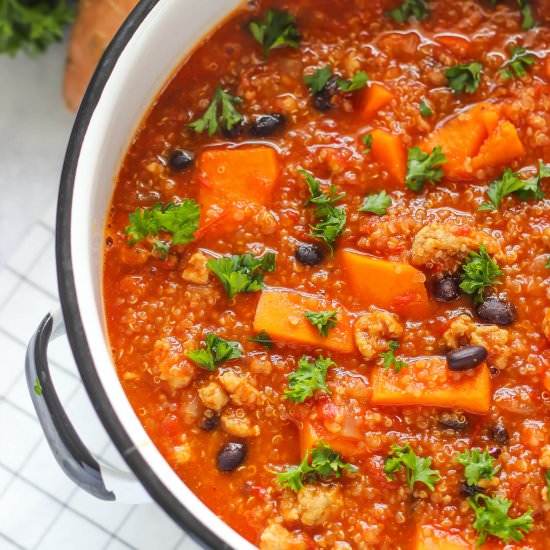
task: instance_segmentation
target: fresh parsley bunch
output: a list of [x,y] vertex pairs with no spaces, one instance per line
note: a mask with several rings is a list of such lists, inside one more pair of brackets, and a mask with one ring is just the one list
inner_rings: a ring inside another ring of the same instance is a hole
[[49,45],[62,40],[64,27],[74,19],[74,9],[67,5],[66,0],[0,0],[0,53],[6,53],[12,56],[21,51],[33,57],[45,51]]

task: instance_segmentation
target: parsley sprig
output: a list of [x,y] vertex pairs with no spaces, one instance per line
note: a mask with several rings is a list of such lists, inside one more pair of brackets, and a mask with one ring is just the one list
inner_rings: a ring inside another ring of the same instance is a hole
[[12,56],[21,51],[31,56],[35,56],[43,52],[54,42],[60,42],[63,38],[63,30],[65,26],[73,21],[75,12],[74,7],[69,5],[66,0],[48,0],[39,2],[35,1],[31,2],[27,0],[0,0],[0,53],[6,53]]
[[250,23],[249,28],[251,33],[258,43],[262,45],[265,57],[267,57],[270,51],[277,48],[285,47],[298,48],[300,43],[301,37],[296,25],[296,18],[294,14],[279,10],[268,10],[265,15],[263,21],[254,21]]
[[323,311],[317,312],[309,311],[305,311],[305,316],[312,325],[317,328],[319,332],[322,337],[328,337],[328,331],[336,326],[338,321],[337,320],[338,311]]
[[501,178],[490,183],[487,193],[490,200],[482,204],[479,208],[480,211],[495,211],[499,209],[502,201],[505,197],[512,194],[524,201],[531,200],[542,200],[545,196],[541,185],[542,179],[550,177],[550,165],[546,165],[539,161],[539,172],[537,176],[524,180],[519,178],[519,174],[513,172],[509,167],[505,170]]
[[284,488],[288,488],[295,492],[297,492],[304,487],[304,483],[312,483],[332,477],[339,478],[347,472],[353,472],[357,471],[357,467],[342,460],[341,456],[320,440],[313,449],[307,451],[305,456],[299,465],[287,467],[285,471],[277,474],[277,482]]
[[[318,69],[312,74],[304,76],[304,82],[310,91],[311,94],[314,95],[322,91],[327,85],[333,76],[333,73],[330,66],[325,66],[324,68]],[[349,80],[341,78],[336,78],[336,83],[340,92],[349,93],[363,89],[369,80],[369,77],[365,71],[359,71]]]
[[289,389],[285,391],[284,396],[294,402],[298,403],[302,403],[308,398],[313,396],[315,392],[320,391],[330,394],[332,393],[326,384],[326,377],[328,368],[336,364],[329,358],[318,357],[311,362],[306,356],[302,356],[298,363],[298,369],[290,374],[288,378],[288,385]]
[[207,266],[219,279],[223,285],[230,300],[238,293],[249,293],[258,291],[263,288],[263,277],[265,272],[272,272],[275,268],[275,253],[267,253],[261,258],[257,258],[248,253],[241,255],[234,255],[217,259],[212,259],[207,262]]
[[385,352],[380,353],[380,356],[383,360],[383,365],[387,371],[388,370],[393,367],[395,373],[399,373],[401,369],[408,366],[406,362],[397,359],[395,355],[395,350],[399,349],[400,345],[398,341],[390,341],[388,345],[389,345],[389,350]]
[[365,145],[365,149],[363,150],[363,154],[368,155],[371,151],[373,142],[373,138],[372,134],[368,133],[364,134],[361,138],[362,143]]
[[[531,5],[531,0],[515,0],[519,8],[521,16],[522,16],[521,29],[525,31],[530,29],[536,26],[537,22],[534,16]],[[494,6],[501,0],[490,0],[491,5]]]
[[527,68],[536,63],[536,58],[529,52],[522,47],[516,46],[511,49],[510,54],[510,58],[499,71],[502,77],[506,80],[508,80],[514,77],[521,78],[527,74]]
[[516,518],[510,518],[509,512],[512,502],[502,497],[498,496],[490,497],[483,494],[478,494],[472,498],[468,498],[467,501],[474,511],[476,515],[476,519],[474,523],[474,527],[478,532],[477,548],[482,546],[490,534],[503,540],[507,543],[514,542],[519,542],[525,538],[525,534],[529,532],[533,526],[534,522],[531,510]]
[[364,212],[368,212],[376,214],[382,216],[387,214],[387,208],[392,205],[392,200],[390,196],[389,197],[384,189],[381,193],[367,195],[364,199],[359,211]]
[[454,91],[456,95],[460,95],[465,92],[472,95],[478,88],[481,82],[482,64],[478,62],[472,62],[472,63],[453,66],[445,71],[445,75],[448,81],[450,88]]
[[238,342],[230,341],[224,339],[210,332],[203,343],[204,348],[199,348],[191,352],[187,353],[187,357],[202,367],[211,371],[215,371],[217,365],[227,361],[241,357],[242,353]]
[[490,480],[501,470],[501,465],[495,466],[495,460],[486,449],[483,453],[478,447],[459,454],[454,460],[463,465],[467,484],[471,486],[477,485],[481,479]]
[[393,18],[397,23],[406,23],[411,17],[415,17],[418,21],[422,21],[430,17],[431,13],[429,9],[427,0],[404,0],[400,6],[392,10],[385,13],[385,16]]
[[334,251],[334,244],[336,240],[342,233],[347,220],[346,210],[342,207],[336,206],[346,195],[343,193],[337,194],[335,185],[330,185],[329,192],[325,194],[321,189],[320,182],[311,174],[303,169],[298,171],[306,180],[310,194],[310,198],[306,201],[305,206],[315,204],[315,215],[320,221],[315,226],[310,225],[311,232],[310,236],[321,240],[325,242],[332,252]]
[[243,115],[238,112],[235,106],[243,103],[242,99],[225,92],[220,85],[216,89],[209,106],[201,117],[188,125],[197,133],[202,133],[207,130],[209,136],[213,135],[221,129],[229,132],[237,124],[243,120]]
[[259,331],[259,333],[252,337],[248,338],[248,341],[256,343],[268,349],[272,349],[273,345],[273,341],[271,339],[270,335],[265,330]]
[[402,466],[405,468],[405,475],[409,488],[413,490],[415,483],[422,483],[427,486],[430,490],[434,491],[434,485],[438,482],[440,478],[438,470],[431,469],[432,458],[417,456],[409,444],[402,446],[393,444],[391,448],[391,455],[385,459],[385,463],[384,470],[389,480],[393,480],[393,474],[400,470]]
[[504,274],[495,262],[489,255],[485,247],[482,243],[479,247],[479,252],[472,251],[469,258],[462,267],[461,280],[460,287],[466,294],[471,295],[476,303],[482,303],[485,289],[502,283],[496,280]]
[[422,116],[426,117],[430,117],[434,114],[432,110],[426,102],[425,100],[422,100],[420,104],[419,105],[419,109]]
[[443,172],[441,165],[447,161],[446,157],[442,152],[442,147],[434,147],[430,154],[424,152],[418,147],[410,148],[408,152],[406,186],[414,192],[420,192],[426,183],[434,184],[443,178]]
[[167,254],[170,246],[182,245],[192,241],[199,226],[200,209],[198,204],[193,199],[185,199],[181,204],[170,203],[163,205],[160,201],[150,208],[138,208],[129,215],[129,224],[125,230],[130,246],[134,245],[150,236],[157,237],[161,231],[172,236],[170,244],[157,238],[153,243],[153,248],[163,259]]

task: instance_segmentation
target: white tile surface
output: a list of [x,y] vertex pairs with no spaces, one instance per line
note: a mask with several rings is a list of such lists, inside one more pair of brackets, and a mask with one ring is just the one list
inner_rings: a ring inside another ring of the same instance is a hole
[[15,382],[18,377],[22,377],[25,354],[25,347],[0,332],[0,396],[5,396],[8,391]]
[[37,224],[32,227],[23,240],[13,255],[11,255],[7,264],[12,269],[21,274],[26,273],[36,261],[39,256],[46,248],[52,239],[52,232]]
[[0,268],[0,308],[13,292],[15,288],[20,282],[19,278],[13,273],[6,268]]
[[57,297],[57,281],[55,265],[55,243],[52,235],[50,242],[46,247],[36,263],[32,267],[28,273],[27,279],[32,282],[52,295]]

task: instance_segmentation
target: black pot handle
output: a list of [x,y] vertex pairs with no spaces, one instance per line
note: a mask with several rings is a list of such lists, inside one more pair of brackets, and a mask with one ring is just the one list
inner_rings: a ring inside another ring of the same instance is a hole
[[115,494],[106,488],[101,469],[99,464],[81,440],[66,414],[55,390],[51,376],[47,358],[47,350],[50,340],[58,336],[64,332],[63,321],[57,322],[52,314],[48,314],[43,320],[29,342],[26,357],[26,376],[28,386],[35,410],[49,445],[58,463],[67,476],[79,486],[96,497],[105,500],[115,500]]

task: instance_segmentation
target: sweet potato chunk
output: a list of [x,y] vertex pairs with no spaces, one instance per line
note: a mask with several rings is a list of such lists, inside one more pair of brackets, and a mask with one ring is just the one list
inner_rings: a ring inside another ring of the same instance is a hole
[[472,166],[474,170],[486,168],[496,167],[508,164],[515,159],[524,155],[525,151],[523,144],[520,140],[515,126],[510,121],[502,121],[488,138],[484,142],[481,147],[477,156],[472,159]]
[[358,456],[365,453],[365,448],[361,441],[355,439],[343,437],[337,434],[334,434],[319,426],[314,426],[314,424],[308,421],[304,421],[301,426],[300,431],[300,449],[302,460],[305,456],[307,451],[312,449],[321,441],[343,456],[348,457]]
[[374,370],[372,383],[373,387],[372,402],[376,405],[395,405],[410,406],[415,405],[432,406],[446,408],[458,408],[473,413],[483,414],[488,412],[491,401],[490,373],[487,366],[483,364],[474,370],[463,373],[454,373],[447,368],[445,357],[430,357],[416,359],[408,363],[408,367],[402,368],[399,373],[379,367]]
[[473,177],[471,159],[478,154],[483,143],[494,129],[500,117],[500,111],[498,107],[488,102],[484,102],[452,118],[436,129],[420,147],[423,151],[430,153],[434,147],[440,146],[448,161],[442,167],[446,177],[452,180],[461,180]]
[[[336,303],[313,295],[300,293],[292,290],[273,288],[262,292],[256,311],[254,322],[254,330],[258,332],[265,330],[273,340],[324,348],[349,354],[354,348],[350,317],[344,308]],[[336,326],[329,330],[326,338],[321,336],[318,329],[311,324],[305,316],[305,311],[327,311],[338,310],[338,322]]]
[[425,285],[425,276],[422,272],[407,264],[387,261],[347,249],[342,252],[342,260],[346,274],[355,294],[366,307],[373,305],[384,309],[388,309],[400,314],[416,318],[426,317],[430,313],[431,309]]
[[386,130],[376,129],[371,132],[372,138],[372,143],[371,152],[373,159],[380,163],[395,181],[397,183],[404,183],[407,171],[407,160],[401,137],[392,134]]
[[[247,211],[246,206],[255,205],[267,205],[271,199],[273,188],[279,178],[280,170],[280,164],[277,152],[273,148],[265,146],[254,146],[229,149],[209,149],[201,154],[198,165],[199,172],[198,177],[200,188],[199,198],[203,223],[207,224],[232,212],[239,211],[243,216]],[[254,208],[248,208],[252,216]]]
[[394,94],[381,84],[373,83],[363,92],[360,102],[360,115],[363,120],[368,120],[377,114],[378,111],[391,102],[394,96]]
[[465,542],[463,538],[459,534],[451,533],[441,528],[428,525],[418,526],[416,534],[415,545],[415,550],[474,550],[475,545]]

